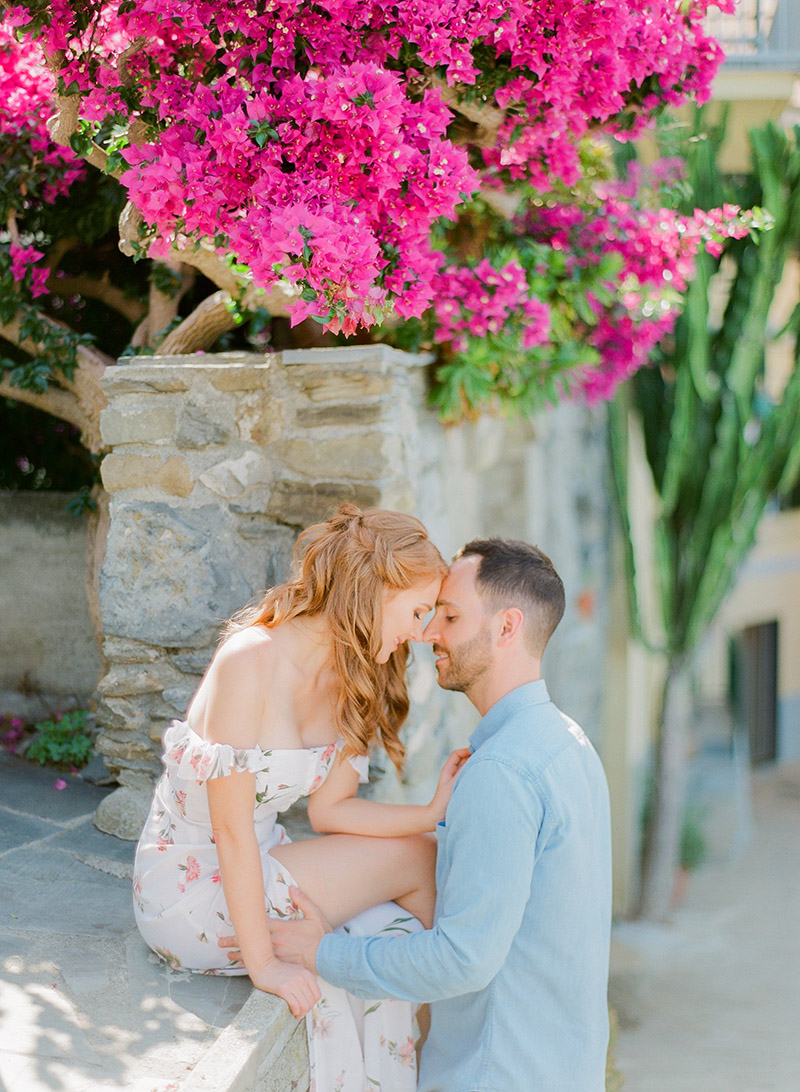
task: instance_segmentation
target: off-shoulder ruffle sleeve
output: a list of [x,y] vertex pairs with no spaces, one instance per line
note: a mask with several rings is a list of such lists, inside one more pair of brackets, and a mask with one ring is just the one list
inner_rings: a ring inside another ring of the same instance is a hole
[[183,780],[200,783],[237,772],[256,772],[264,766],[264,754],[260,748],[237,749],[227,744],[209,742],[199,737],[184,721],[173,721],[164,733],[163,741],[164,751],[162,759],[164,765],[173,775]]
[[[369,757],[366,755],[354,755],[348,754],[344,756],[357,773],[359,777],[359,784],[367,783],[369,780]],[[337,750],[343,752],[346,743],[342,737],[338,737],[336,744]]]

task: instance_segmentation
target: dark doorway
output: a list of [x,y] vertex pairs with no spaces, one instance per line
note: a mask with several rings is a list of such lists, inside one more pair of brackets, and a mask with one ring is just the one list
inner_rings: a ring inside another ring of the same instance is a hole
[[778,622],[774,621],[744,628],[735,636],[732,643],[731,688],[736,726],[748,736],[752,764],[768,762],[776,758],[777,675],[778,663]]

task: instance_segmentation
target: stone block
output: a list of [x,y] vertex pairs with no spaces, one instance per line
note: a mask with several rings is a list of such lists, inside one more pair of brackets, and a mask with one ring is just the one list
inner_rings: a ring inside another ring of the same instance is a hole
[[271,386],[275,381],[275,373],[271,362],[260,357],[253,364],[232,362],[223,366],[219,366],[209,370],[207,376],[213,386],[220,391],[239,391],[262,390]]
[[147,736],[158,748],[160,753],[164,733],[167,727],[175,717],[170,714],[169,716],[150,719],[148,727]]
[[225,512],[215,505],[177,511],[165,503],[114,501],[105,559],[100,576],[100,602],[105,634],[171,648],[206,647],[215,636],[220,622],[248,601],[254,590],[242,574],[242,546]]
[[262,514],[267,508],[272,484],[265,484],[251,488],[240,497],[229,501],[229,508],[231,512],[247,517],[256,514]]
[[361,404],[346,403],[342,404],[320,405],[299,408],[296,415],[296,424],[300,427],[368,425],[380,422],[382,414],[382,407],[380,403],[369,403]]
[[200,475],[200,480],[209,490],[226,499],[238,497],[254,486],[269,483],[273,476],[272,466],[267,458],[259,452],[252,450],[235,459],[229,459],[212,466]]
[[181,456],[170,456],[165,459],[157,455],[148,455],[112,453],[105,457],[101,465],[101,474],[105,488],[110,493],[118,492],[126,489],[141,489],[157,485],[170,495],[184,497],[189,495],[194,487],[194,478],[188,463]]
[[106,658],[110,663],[126,663],[130,664],[153,663],[163,659],[163,650],[137,642],[111,637],[105,637],[103,643],[103,651]]
[[181,1083],[181,1092],[308,1092],[308,1057],[303,1048],[306,1042],[305,1023],[292,1018],[284,1003],[270,995],[254,990],[251,995],[233,1019],[203,1055],[193,1070]]
[[109,400],[124,394],[182,393],[188,389],[187,382],[178,376],[166,374],[163,378],[146,378],[135,374],[136,365],[127,364],[106,369],[102,379],[102,386]]
[[291,575],[293,553],[297,535],[289,529],[283,528],[274,532],[267,544],[264,585],[265,588],[270,588],[289,579]]
[[336,369],[330,367],[305,365],[294,368],[287,373],[290,382],[312,402],[344,403],[387,394],[391,391],[392,377],[376,373]]
[[167,403],[160,399],[153,398],[154,405],[148,405],[150,399],[126,407],[115,405],[109,406],[101,412],[101,433],[104,444],[115,447],[121,444],[132,444],[165,442],[174,438],[177,415],[177,404]]
[[156,484],[160,486],[165,492],[171,495],[181,497],[188,497],[192,491],[195,483],[193,474],[187,461],[180,457],[174,456],[167,459],[159,471]]
[[120,742],[113,739],[105,732],[97,737],[96,748],[99,753],[113,761],[130,760],[135,762],[148,761],[154,757],[152,749],[146,742]]
[[210,445],[225,443],[231,439],[234,434],[233,413],[223,402],[207,406],[191,404],[181,410],[175,438],[176,445],[180,448],[204,448]]
[[101,697],[98,704],[97,719],[106,729],[128,731],[135,733],[145,730],[147,722],[147,715],[140,702],[134,703],[126,699]]
[[187,710],[189,704],[197,688],[200,679],[196,679],[194,682],[171,687],[164,690],[161,696],[163,701],[170,711],[171,715],[184,716]]
[[284,434],[286,426],[286,403],[275,398],[259,394],[248,396],[237,409],[237,423],[240,439],[246,442],[251,442],[261,447],[266,447],[278,440]]
[[202,676],[209,664],[213,654],[214,647],[207,647],[178,653],[171,656],[171,661],[178,670],[185,674]]
[[[118,778],[120,785],[133,789],[152,798],[154,780],[161,774],[161,763],[154,753],[153,759],[149,762],[127,763],[119,772]],[[157,751],[160,755],[160,744]]]
[[98,692],[108,698],[121,698],[150,693],[159,693],[176,680],[177,674],[168,664],[162,663],[143,668],[137,665],[121,664],[112,665],[98,684]]
[[356,503],[363,508],[380,504],[381,490],[373,484],[364,484],[323,481],[311,483],[283,479],[274,486],[268,501],[267,514],[296,527],[302,527],[326,519],[345,501]]
[[369,344],[360,346],[287,350],[281,353],[280,360],[285,368],[292,371],[303,366],[314,366],[318,369],[342,366],[363,371],[375,370],[385,372],[391,370],[402,372],[426,366],[434,360],[430,354],[410,354],[383,344]]
[[285,529],[276,525],[275,521],[259,513],[246,513],[237,522],[237,529],[242,538],[251,541],[268,541],[277,533],[285,531]]
[[95,814],[94,825],[101,831],[121,839],[131,841],[137,840],[148,815],[152,795],[145,791],[138,791],[130,787],[124,786],[117,789],[102,800]]
[[288,439],[278,446],[277,453],[287,466],[299,473],[312,477],[320,476],[350,478],[358,480],[376,480],[390,475],[402,457],[401,437],[383,432],[355,432],[347,436],[323,439],[312,436],[298,436]]

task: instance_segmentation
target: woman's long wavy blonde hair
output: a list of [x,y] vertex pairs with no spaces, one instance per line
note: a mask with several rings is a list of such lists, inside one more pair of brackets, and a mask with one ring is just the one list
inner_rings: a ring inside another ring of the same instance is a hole
[[405,751],[398,734],[410,708],[405,675],[409,651],[405,643],[392,652],[386,664],[375,663],[382,644],[382,606],[384,589],[401,590],[445,575],[447,567],[420,520],[404,513],[374,508],[363,510],[348,502],[326,521],[309,527],[299,537],[295,549],[292,579],[269,590],[260,603],[233,616],[224,635],[256,624],[272,628],[299,616],[324,615],[331,630],[334,669],[341,683],[335,710],[337,726],[349,753],[365,755],[372,740],[378,737],[397,770],[402,770]]

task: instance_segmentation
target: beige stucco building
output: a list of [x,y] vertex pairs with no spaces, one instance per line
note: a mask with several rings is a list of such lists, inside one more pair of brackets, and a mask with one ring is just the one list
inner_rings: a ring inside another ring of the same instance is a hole
[[[695,656],[694,689],[698,725],[704,712],[717,710],[713,722],[745,745],[751,763],[800,761],[800,488],[793,496],[771,506],[762,518],[755,547],[740,570],[735,586]],[[708,31],[725,45],[727,58],[715,81],[710,109],[713,118],[727,111],[727,136],[721,152],[722,168],[734,174],[749,169],[748,131],[769,121],[788,127],[800,122],[800,0],[738,0],[735,14],[709,16]],[[631,638],[622,576],[612,601],[605,753],[612,757],[608,769],[613,808],[615,854],[615,902],[618,913],[630,908],[635,897],[642,789],[664,670],[663,661]],[[766,387],[777,396],[793,361],[788,342],[774,338],[800,299],[798,266],[789,265],[771,314],[766,357]],[[649,545],[655,500],[640,439],[634,428],[630,437],[629,489],[635,521],[632,533],[640,539],[639,556],[655,557]],[[658,624],[653,598],[654,571],[637,574],[646,631],[657,644]]]

